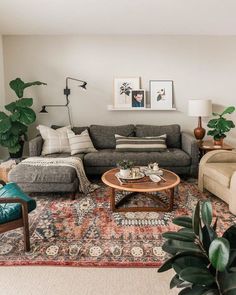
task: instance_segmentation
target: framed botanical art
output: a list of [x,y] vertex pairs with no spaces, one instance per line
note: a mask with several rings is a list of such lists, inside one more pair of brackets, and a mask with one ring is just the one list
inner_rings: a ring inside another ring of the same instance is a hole
[[144,89],[139,89],[137,90],[132,90],[131,93],[131,99],[132,97],[131,104],[132,108],[145,108],[146,104],[145,91]]
[[173,81],[171,80],[151,80],[149,81],[150,85],[149,85],[151,108],[154,109],[167,110],[173,108],[173,97],[172,99],[173,93]]
[[138,77],[134,77],[136,78],[115,78],[114,81],[114,106],[117,107],[125,107],[123,108],[131,107],[132,100],[131,95],[132,90],[135,89],[139,89],[140,87],[140,78]]

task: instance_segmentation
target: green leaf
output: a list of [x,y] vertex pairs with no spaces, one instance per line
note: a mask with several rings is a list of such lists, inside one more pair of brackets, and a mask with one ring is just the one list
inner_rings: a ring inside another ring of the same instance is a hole
[[14,79],[16,80],[12,80],[9,84],[11,88],[12,89],[13,89],[18,97],[18,98],[22,98],[23,97],[24,89],[31,86],[38,85],[46,85],[48,84],[38,81],[31,82],[27,83],[25,83],[19,78]]
[[210,226],[212,222],[212,207],[211,202],[206,200],[202,204],[201,212],[202,220],[204,224]]
[[18,107],[31,107],[33,104],[33,99],[31,98],[23,98],[16,101],[17,108]]
[[213,240],[217,238],[217,234],[216,233],[213,229],[213,228],[207,225],[205,225],[202,229],[202,240],[204,247],[206,251],[207,252],[208,252],[210,245]]
[[18,112],[14,112],[14,113],[10,115],[10,119],[14,122],[18,120],[20,116],[20,113]]
[[185,251],[187,252],[182,252],[172,257],[165,261],[161,267],[158,270],[159,273],[164,272],[172,268],[172,265],[176,259],[178,259],[182,257],[197,257],[198,259],[198,264],[200,259],[204,261],[204,263],[208,263],[205,256],[200,253],[189,251]]
[[220,288],[223,295],[235,295],[236,293],[236,273],[223,273],[219,275],[219,278]]
[[199,229],[201,225],[200,222],[200,202],[199,200],[196,206],[193,214],[193,218],[192,220],[194,233],[197,235],[199,235]]
[[5,133],[7,131],[11,128],[11,122],[9,118],[4,112],[0,112],[0,133]]
[[192,288],[188,287],[188,288],[182,290],[179,294],[180,295],[219,295],[219,292],[216,290],[212,289],[209,287],[204,287],[196,285],[193,285]]
[[195,235],[194,233],[182,232],[177,232],[172,231],[164,233],[163,232],[162,236],[167,239],[179,240],[180,241],[193,242],[195,239]]
[[6,105],[5,104],[5,109],[12,113],[14,113],[17,107],[16,104],[16,102],[12,102],[10,103]]
[[207,268],[191,267],[187,267],[181,271],[179,275],[181,279],[200,286],[204,285],[208,286],[213,284],[215,282],[215,278],[214,277],[209,271]]
[[14,90],[16,94],[19,98],[23,97],[24,86],[25,84],[20,78],[16,78],[16,79],[11,81],[9,84],[12,90]]
[[232,250],[236,250],[236,225],[233,225],[227,229],[223,235],[224,238],[227,239],[230,245],[230,249]]
[[172,279],[170,282],[170,289],[174,289],[172,288],[177,287],[183,283],[184,281],[180,279],[179,278],[178,274],[176,274]]
[[20,108],[19,111],[20,113],[19,122],[25,125],[29,125],[33,123],[36,119],[36,115],[34,111],[31,109],[26,107],[24,108]]
[[179,216],[181,217],[177,217],[172,220],[173,223],[179,226],[185,227],[188,228],[192,228],[192,219],[190,217],[186,216]]
[[192,242],[188,242],[173,240],[167,240],[163,245],[162,247],[163,251],[164,251],[168,253],[174,255],[177,253],[179,253],[187,251],[197,252],[201,253],[201,249],[194,243]]
[[209,263],[209,261],[206,256],[200,255],[198,256],[194,255],[187,255],[189,256],[185,256],[177,258],[176,258],[172,264],[172,266],[177,274],[180,274],[181,271],[187,267],[199,267],[205,269]]
[[21,145],[19,144],[17,144],[12,147],[8,147],[8,151],[13,154],[18,152],[21,148]]
[[222,112],[221,116],[225,115],[226,114],[231,114],[235,111],[235,107],[233,106],[231,106],[227,108]]
[[229,259],[230,249],[230,245],[228,241],[224,238],[215,238],[217,239],[213,240],[210,246],[209,251],[209,257],[210,261],[215,268],[220,271],[224,271],[228,263]]

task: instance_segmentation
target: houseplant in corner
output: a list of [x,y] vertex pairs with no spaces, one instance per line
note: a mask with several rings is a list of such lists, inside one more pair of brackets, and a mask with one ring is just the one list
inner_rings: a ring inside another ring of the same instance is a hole
[[47,84],[39,81],[30,82],[26,83],[19,78],[14,79],[9,84],[11,88],[17,95],[18,99],[6,105],[5,108],[8,112],[0,112],[0,144],[4,147],[8,148],[9,153],[12,158],[20,158],[22,155],[24,142],[27,140],[27,136],[28,126],[33,123],[36,119],[36,113],[30,108],[33,104],[33,98],[23,98],[24,90],[29,87],[36,85],[45,85]]
[[236,224],[227,229],[220,238],[216,232],[217,222],[217,217],[213,223],[212,208],[210,201],[204,201],[201,206],[200,200],[197,204],[192,217],[184,216],[173,219],[173,223],[182,227],[178,232],[167,232],[162,235],[167,239],[163,246],[163,250],[172,256],[159,268],[158,272],[163,272],[173,268],[176,273],[170,283],[170,288],[178,287],[182,289],[178,295],[231,295],[236,294]]
[[208,131],[207,135],[213,136],[215,146],[216,145],[221,145],[223,144],[223,140],[226,136],[225,132],[226,133],[229,132],[231,129],[235,127],[235,126],[233,122],[234,121],[228,120],[223,116],[227,114],[231,114],[235,111],[235,107],[233,106],[229,106],[231,107],[227,107],[221,114],[212,112],[213,116],[217,117],[219,118],[212,119],[208,122],[207,127],[209,127],[211,130]]

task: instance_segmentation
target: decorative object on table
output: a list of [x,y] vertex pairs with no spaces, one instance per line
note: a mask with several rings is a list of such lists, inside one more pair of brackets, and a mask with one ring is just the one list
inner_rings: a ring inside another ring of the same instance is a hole
[[117,107],[131,108],[131,101],[132,103],[131,93],[133,89],[139,89],[140,87],[140,79],[139,77],[136,77],[132,78],[115,78],[114,81],[114,106]]
[[[105,184],[111,188],[110,198],[111,210],[115,212],[170,212],[173,210],[174,202],[174,190],[178,185],[180,183],[180,179],[178,175],[168,170],[163,169],[164,177],[158,176],[164,181],[157,183],[152,181],[149,177],[145,177],[146,179],[142,180],[138,180],[134,182],[131,180],[124,184],[119,181],[116,176],[119,171],[115,168],[107,171],[102,176],[102,180]],[[130,199],[134,198],[138,194],[145,195],[146,198],[150,198],[155,201],[155,206],[150,207],[140,206],[140,205],[130,208],[122,206],[126,204]],[[122,199],[117,201],[117,196],[121,190],[126,193]],[[165,199],[160,198],[159,194],[165,192],[166,192]]]
[[213,219],[213,211],[211,202],[206,200],[202,204],[198,201],[193,214],[192,218],[185,216],[181,216],[173,219],[173,224],[183,227],[177,231],[170,231],[163,234],[163,237],[167,239],[162,248],[166,252],[173,256],[165,262],[159,269],[158,272],[163,272],[173,268],[176,273],[170,283],[170,289],[175,287],[183,289],[178,294],[213,294],[217,295],[222,294],[236,294],[236,287],[235,283],[236,277],[235,245],[236,237],[236,226],[232,225],[221,236],[217,230],[218,217]]
[[4,181],[4,182],[8,182],[8,174],[13,167],[16,166],[16,161],[11,159],[11,160],[6,161],[1,163],[0,166],[0,179]]
[[[209,193],[200,193],[195,182],[181,181],[178,187],[178,201],[176,201],[172,212],[139,212],[115,213],[110,210],[110,188],[103,185],[96,191],[85,197],[81,196],[75,202],[70,199],[71,194],[52,194],[46,193],[33,196],[37,203],[37,209],[30,214],[33,222],[30,222],[31,244],[31,252],[23,253],[23,245],[21,229],[8,232],[1,236],[0,247],[0,265],[5,266],[28,265],[55,265],[63,267],[75,266],[92,267],[160,267],[169,256],[161,248],[165,240],[161,234],[167,231],[175,231],[177,226],[171,222],[176,216],[185,215],[190,215],[198,200],[211,199],[215,214],[221,216],[218,220],[218,228],[220,233],[226,228],[236,222],[236,217],[229,212],[226,204],[221,200],[214,197]],[[142,195],[138,195],[131,199],[126,206],[131,207],[139,205],[153,207],[155,202]],[[120,199],[125,195],[121,192],[116,196]],[[164,198],[165,194],[159,193]]]
[[9,153],[11,158],[19,158],[22,156],[24,143],[28,139],[27,136],[28,126],[32,124],[36,119],[36,113],[30,108],[33,104],[33,98],[23,98],[24,90],[29,87],[37,85],[45,85],[47,84],[39,81],[30,82],[24,83],[19,77],[9,83],[10,87],[16,94],[18,98],[17,100],[6,105],[5,104],[5,108],[10,114],[4,112],[0,112],[0,144],[4,147],[8,148]]
[[79,82],[83,83],[82,84],[78,86],[86,91],[87,82],[82,80],[77,79],[69,77],[66,77],[66,88],[64,90],[64,94],[66,97],[66,103],[64,104],[59,104],[51,105],[53,104],[47,105],[43,105],[41,110],[40,113],[48,113],[47,110],[47,108],[54,107],[66,107],[68,112],[68,114],[69,124],[72,125],[72,121],[69,106],[70,103],[69,96],[71,92],[69,88],[68,87],[68,81],[71,80]]
[[145,108],[146,106],[146,101],[145,90],[141,89],[139,90],[132,90],[131,93],[131,99],[132,97],[131,104],[132,108]]
[[166,134],[159,136],[137,137],[127,136],[127,137],[116,134],[115,135],[116,145],[116,149],[117,151],[126,152],[151,152],[166,151],[167,147],[166,142],[167,136]]
[[24,251],[30,251],[29,223],[28,222],[28,213],[32,211],[36,208],[36,201],[26,195],[20,188],[17,184],[13,183],[9,183],[7,184],[1,181],[2,186],[0,189],[0,234],[4,233],[11,230],[16,229],[23,226],[24,240]]
[[229,206],[229,211],[236,215],[236,185],[236,151],[216,150],[206,154],[201,160],[199,165],[198,186],[200,191],[203,192],[205,189],[212,193],[219,198],[225,201]]
[[117,165],[120,169],[120,171],[119,172],[121,177],[126,178],[130,177],[131,173],[131,169],[133,165],[133,162],[125,159],[120,161],[117,164]]
[[220,150],[227,150],[232,151],[233,149],[233,147],[229,145],[224,143],[224,141],[222,145],[214,145],[214,142],[211,140],[206,140],[208,141],[203,141],[199,142],[200,160],[207,152],[211,151]]
[[197,99],[195,100],[189,100],[188,105],[188,115],[194,117],[198,117],[198,127],[194,129],[194,134],[196,139],[200,141],[204,138],[206,131],[202,126],[202,117],[209,117],[212,111],[212,104],[211,100],[205,100]]
[[157,183],[161,181],[161,180],[160,176],[154,174],[150,174],[152,175],[149,175],[149,177],[152,181]]
[[173,81],[169,80],[150,80],[149,83],[150,98],[151,108],[154,109],[161,110],[165,110],[172,109],[173,107]]
[[214,140],[214,144],[222,146],[223,144],[223,140],[226,136],[225,132],[226,133],[228,133],[231,129],[235,127],[235,125],[232,120],[227,120],[224,115],[231,114],[235,111],[235,107],[233,106],[229,106],[231,107],[227,107],[221,114],[213,112],[212,115],[219,118],[212,119],[208,122],[207,127],[208,127],[212,130],[207,131],[209,132],[206,134],[212,136]]

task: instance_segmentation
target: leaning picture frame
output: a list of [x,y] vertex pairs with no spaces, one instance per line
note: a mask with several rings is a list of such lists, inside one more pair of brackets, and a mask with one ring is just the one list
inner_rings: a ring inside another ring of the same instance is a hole
[[149,81],[150,101],[151,105],[151,109],[162,110],[168,110],[173,108],[173,81],[171,80],[151,80]]
[[131,92],[131,107],[133,108],[137,108],[142,109],[146,108],[146,91],[143,89],[133,89]]
[[131,93],[133,89],[139,89],[140,87],[140,77],[127,77],[125,78],[114,78],[114,105],[115,107],[126,108],[131,108],[132,99],[131,97]]

